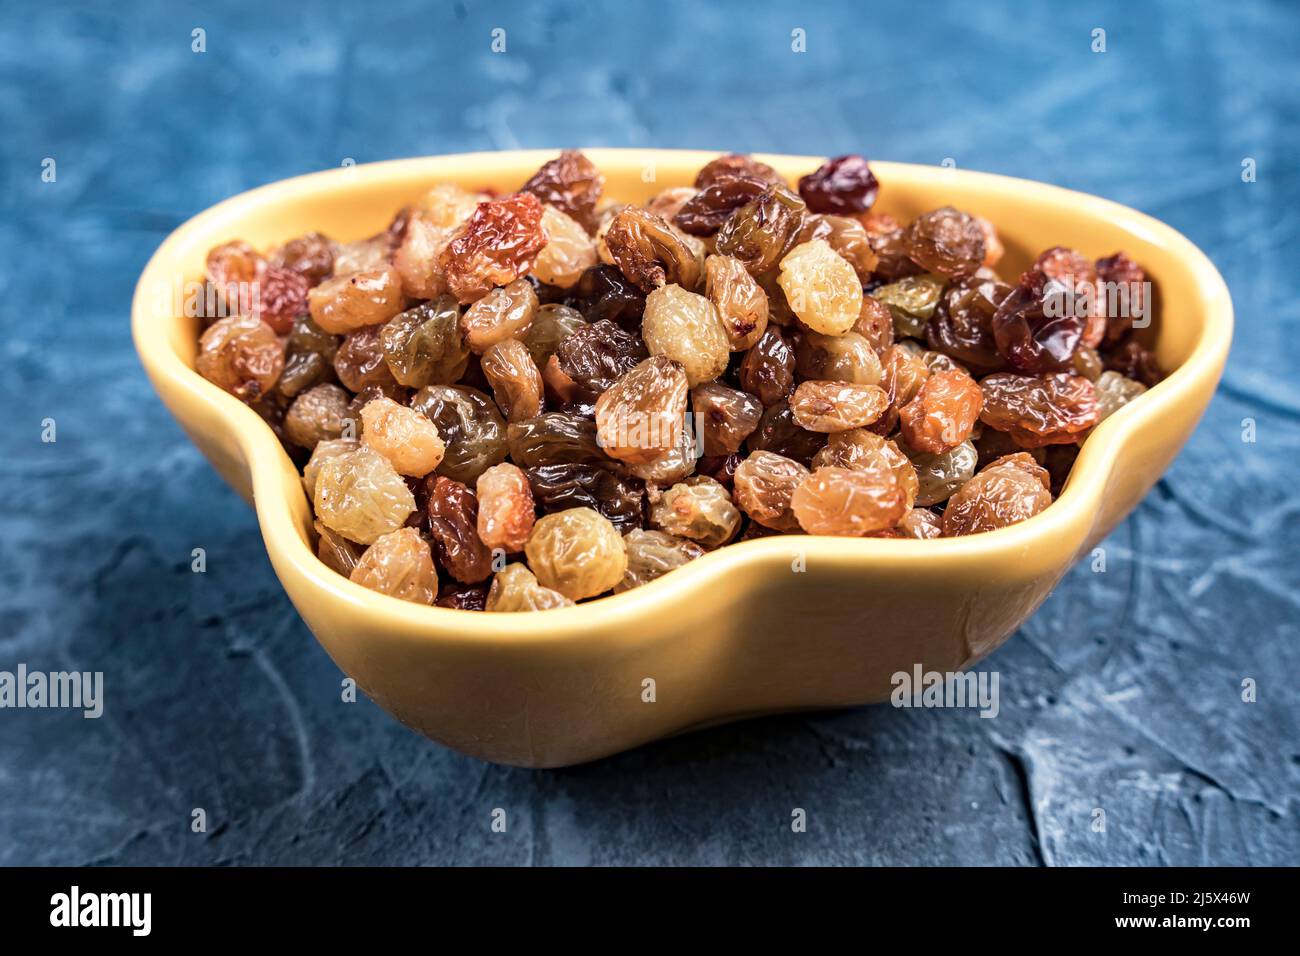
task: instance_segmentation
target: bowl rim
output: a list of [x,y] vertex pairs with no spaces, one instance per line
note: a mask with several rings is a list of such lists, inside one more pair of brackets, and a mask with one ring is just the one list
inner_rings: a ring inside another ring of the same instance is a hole
[[[766,537],[728,544],[647,585],[545,613],[481,613],[409,603],[355,584],[322,563],[300,534],[284,488],[285,453],[269,427],[252,409],[201,376],[172,349],[161,328],[176,317],[162,314],[149,290],[175,274],[164,267],[177,250],[195,237],[237,222],[242,213],[263,203],[310,197],[364,183],[392,179],[432,184],[440,174],[462,178],[467,168],[486,181],[501,172],[525,176],[558,153],[558,148],[464,153],[382,161],[314,172],[267,184],[235,195],[194,215],[165,238],[142,271],[132,299],[132,332],[138,356],[159,392],[174,390],[203,405],[230,432],[248,468],[258,522],[278,576],[287,565],[319,591],[387,621],[397,629],[464,643],[578,640],[587,633],[622,629],[628,641],[645,618],[721,577],[802,554],[807,563],[859,567],[864,574],[882,563],[938,575],[973,562],[1018,561],[1042,543],[1068,533],[1083,513],[1094,517],[1122,444],[1138,436],[1144,426],[1217,379],[1232,340],[1233,309],[1226,283],[1208,257],[1181,233],[1157,219],[1111,200],[1037,181],[977,171],[873,160],[872,165],[882,183],[960,180],[990,193],[1016,192],[1024,201],[1071,206],[1078,215],[1111,221],[1182,259],[1194,279],[1193,299],[1204,311],[1204,328],[1186,358],[1169,376],[1098,425],[1082,446],[1066,486],[1051,507],[1023,522],[980,535],[924,540],[838,537],[803,535]],[[696,168],[727,151],[596,147],[581,150],[604,172],[614,168]],[[826,157],[756,153],[752,157],[780,168],[815,169]]]

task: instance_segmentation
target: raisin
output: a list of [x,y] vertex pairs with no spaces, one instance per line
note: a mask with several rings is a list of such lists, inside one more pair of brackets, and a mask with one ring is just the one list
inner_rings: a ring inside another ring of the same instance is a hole
[[342,439],[324,440],[317,443],[302,471],[302,481],[308,500],[314,499],[316,478],[322,465],[329,459],[350,453],[360,447],[360,443],[357,439],[343,438]]
[[318,285],[333,274],[336,244],[326,236],[316,232],[311,232],[289,241],[272,253],[269,259],[270,265],[290,270],[302,276],[310,286]]
[[862,427],[876,421],[889,405],[889,400],[884,390],[875,385],[859,385],[846,382],[819,380],[807,380],[796,388],[789,401],[790,410],[795,422],[806,430],[823,433],[838,432]]
[[1116,371],[1105,371],[1098,377],[1095,386],[1098,408],[1098,422],[1104,420],[1147,390],[1146,386],[1140,382],[1126,377]]
[[1146,293],[1146,278],[1144,270],[1123,252],[1118,252],[1111,256],[1096,260],[1095,267],[1099,284],[1099,301],[1104,290],[1107,307],[1113,302],[1115,307],[1103,310],[1106,318],[1106,327],[1103,341],[1108,346],[1113,346],[1122,341],[1130,332],[1135,317],[1146,318],[1149,305]]
[[900,425],[904,441],[914,450],[938,455],[968,440],[979,416],[984,399],[980,386],[963,370],[936,371],[928,377],[913,399],[899,409]]
[[508,453],[505,422],[492,399],[480,391],[463,385],[454,386],[434,385],[420,390],[411,400],[411,408],[423,414],[435,425],[445,447],[444,455],[437,469],[438,473],[468,485],[473,482],[489,467],[503,461]]
[[750,394],[714,382],[700,384],[691,391],[691,405],[696,424],[702,434],[703,454],[707,456],[729,455],[738,452],[746,438],[757,428],[763,413],[763,405]]
[[734,483],[734,474],[740,463],[744,458],[744,454],[736,453],[718,456],[702,456],[698,461],[696,467],[696,473],[712,478],[730,489]]
[[769,327],[756,344],[746,352],[739,371],[740,384],[743,389],[757,397],[765,407],[770,407],[785,399],[793,389],[796,364],[796,356],[782,333],[777,328]]
[[587,507],[598,511],[622,532],[639,527],[643,521],[644,493],[642,483],[634,478],[623,478],[604,468],[588,464],[560,462],[529,467],[526,472],[534,499],[544,512],[553,512],[575,507]]
[[699,285],[703,275],[703,260],[681,234],[662,218],[646,210],[628,207],[615,216],[604,237],[613,262],[630,282],[647,294],[667,284],[676,284],[690,291]]
[[350,576],[362,556],[363,548],[332,531],[319,520],[315,520],[313,526],[318,537],[316,552],[319,559],[333,570],[344,576]]
[[827,442],[826,433],[816,432],[802,427],[795,418],[789,401],[783,400],[765,410],[758,427],[746,441],[750,449],[770,451],[798,461],[806,465]]
[[927,540],[942,537],[942,518],[934,512],[926,508],[921,507],[909,510],[898,523],[897,529],[904,537]]
[[649,519],[653,526],[668,533],[695,541],[705,548],[716,548],[730,540],[739,528],[742,514],[734,505],[726,488],[714,479],[703,476],[693,476],[668,488],[651,507]]
[[740,178],[757,179],[766,183],[784,185],[785,180],[773,167],[755,160],[748,156],[737,154],[728,154],[712,160],[699,170],[694,181],[695,188],[702,191],[727,179]]
[[926,323],[934,315],[945,285],[943,277],[932,275],[906,276],[887,285],[876,288],[871,295],[888,307],[894,322],[894,332],[897,337],[925,338]]
[[851,329],[861,310],[862,287],[851,265],[834,251],[826,241],[821,239],[797,245],[782,259],[778,281],[792,310],[809,329],[829,335],[839,335]]
[[646,347],[640,339],[609,320],[601,320],[577,327],[557,345],[554,357],[558,368],[573,381],[581,395],[592,401],[615,382],[647,357]]
[[349,403],[350,397],[342,388],[332,384],[321,384],[301,393],[293,402],[286,413],[283,425],[286,438],[295,444],[308,449],[314,449],[320,441],[339,439],[343,433],[344,423],[350,416]]
[[592,597],[611,589],[621,581],[627,566],[626,549],[621,536],[612,524],[594,509],[579,507],[544,516],[537,521],[525,547],[528,564],[540,583],[574,600]]
[[791,497],[796,487],[810,472],[805,465],[779,454],[765,451],[754,451],[735,470],[733,492],[736,504],[752,519],[759,524],[777,531],[799,531],[799,524],[791,509]]
[[702,237],[714,235],[735,211],[763,193],[769,184],[762,179],[740,176],[722,179],[697,192],[685,202],[673,218],[673,223],[688,234]]
[[430,384],[448,384],[456,381],[464,375],[470,353],[463,343],[459,329],[460,309],[454,297],[445,295],[400,313],[383,326],[380,332],[380,343],[386,363],[394,379],[401,384],[413,388],[421,388]]
[[959,488],[975,474],[979,459],[979,455],[974,445],[968,440],[946,451],[936,454],[925,452],[908,451],[908,456],[914,468],[918,483],[918,490],[914,504],[918,506],[931,506],[945,501]]
[[944,291],[932,316],[925,326],[925,336],[930,347],[960,362],[977,375],[1004,369],[1007,364],[999,353],[992,327],[993,317],[1001,303],[1012,291],[1010,286],[994,278],[987,278],[976,275],[958,281]]
[[796,371],[804,379],[821,379],[863,385],[876,385],[882,380],[883,370],[879,357],[867,339],[853,332],[832,336],[809,331],[800,336],[796,349]]
[[399,599],[427,605],[432,603],[438,589],[437,575],[429,548],[418,532],[411,528],[402,528],[378,538],[366,549],[350,576],[350,580],[373,590]]
[[382,270],[390,267],[391,248],[385,233],[367,238],[341,244],[335,249],[333,277],[344,277],[354,273]]
[[684,369],[691,387],[718,377],[726,370],[730,354],[730,343],[723,329],[717,310],[708,298],[686,290],[674,283],[657,289],[648,296],[642,322],[642,337],[650,354],[674,360]]
[[479,508],[476,496],[466,485],[444,476],[430,476],[425,483],[427,494],[426,510],[429,530],[436,552],[438,562],[453,578],[462,583],[471,584],[485,581],[492,572],[492,556],[489,547],[480,539],[477,529]]
[[546,464],[563,462],[613,466],[613,462],[598,445],[596,434],[596,424],[591,418],[567,412],[548,412],[526,421],[509,424],[508,431],[510,455],[517,464],[525,468]]
[[266,267],[266,261],[248,242],[234,241],[211,248],[206,258],[205,271],[207,280],[214,285],[229,307],[242,309],[246,306],[247,290],[259,279]]
[[311,386],[331,380],[334,376],[333,361],[341,339],[321,329],[306,314],[297,319],[285,342],[285,355],[284,368],[276,387],[282,395],[292,398]]
[[926,271],[951,278],[958,278],[972,274],[983,265],[985,250],[984,231],[973,217],[950,206],[946,206],[918,216],[904,232],[903,241],[907,256]]
[[1052,502],[1048,473],[1027,454],[1020,453],[998,459],[979,472],[951,496],[945,508],[942,523],[943,536],[950,537],[990,531],[1022,521],[1040,512]]
[[864,429],[860,428],[831,434],[826,446],[815,455],[811,463],[813,468],[834,467],[853,469],[863,469],[875,472],[890,471],[903,491],[906,505],[911,508],[920,491],[918,475],[912,463],[896,443]]
[[506,566],[494,576],[485,603],[485,611],[492,612],[540,611],[573,605],[573,601],[556,591],[540,585],[532,572],[523,563],[515,563]]
[[820,238],[825,240],[832,249],[852,266],[861,284],[865,285],[873,280],[878,259],[865,228],[857,219],[842,216],[826,215],[813,215],[807,217],[803,228],[795,243],[800,243]]
[[988,220],[974,215],[975,221],[983,232],[985,243],[985,255],[982,263],[984,267],[992,268],[1000,261],[1004,254],[1005,249],[993,224]]
[[513,553],[521,551],[534,526],[535,508],[528,478],[520,468],[510,463],[502,463],[489,468],[478,478],[476,489],[479,505],[477,519],[477,535],[487,547]]
[[631,475],[642,480],[648,485],[660,486],[672,484],[681,480],[692,474],[699,456],[697,451],[694,431],[682,428],[677,446],[651,461],[643,463],[625,463],[626,470]]
[[630,331],[638,330],[644,309],[645,295],[614,266],[602,264],[586,271],[572,291],[574,295],[573,302],[588,322],[593,323],[609,320]]
[[536,292],[531,284],[522,278],[501,288],[492,290],[470,306],[460,317],[460,327],[465,343],[474,354],[482,355],[492,344],[525,335],[540,307]]
[[1149,388],[1160,382],[1163,376],[1154,353],[1136,342],[1130,340],[1117,349],[1107,352],[1103,357],[1105,369],[1118,372],[1127,377],[1141,383]]
[[415,211],[418,217],[426,220],[432,225],[441,230],[453,230],[467,221],[475,212],[479,203],[492,198],[483,192],[472,192],[457,184],[444,182],[433,185],[419,200]]
[[601,196],[604,184],[604,177],[585,155],[577,150],[565,150],[555,159],[547,162],[524,184],[520,191],[534,195],[542,202],[555,208],[573,219],[589,232],[594,232],[596,206]]
[[668,222],[672,223],[685,204],[699,192],[692,187],[671,187],[657,194],[641,207]]
[[738,258],[754,278],[774,270],[793,245],[802,226],[806,212],[805,202],[781,184],[768,187],[763,193],[734,212],[717,233],[715,244],[717,253]]
[[712,255],[706,258],[706,297],[713,303],[724,332],[729,340],[731,351],[750,349],[761,338],[768,325],[768,301],[766,293],[754,280],[739,260],[726,256]]
[[538,255],[531,274],[543,283],[565,289],[575,286],[587,270],[597,264],[597,254],[594,242],[581,224],[548,204],[543,210],[542,224],[547,236],[547,242]]
[[1023,451],[1027,453],[1039,464],[1045,463],[1046,457],[1044,447],[1024,449],[1006,432],[1002,432],[987,426],[974,442],[978,455],[976,472],[997,459]]
[[552,303],[540,307],[527,332],[522,339],[538,368],[543,369],[561,341],[587,321],[577,309],[561,304]]
[[891,528],[902,518],[908,508],[905,493],[891,469],[876,462],[873,467],[843,468],[833,466],[817,468],[799,482],[791,496],[790,507],[801,528],[809,534],[852,536],[862,536]]
[[1017,285],[1000,303],[991,321],[992,330],[999,352],[1012,368],[1022,372],[1033,373],[1058,370],[1068,366],[1082,338],[1087,312],[1078,301],[1071,303],[1066,300],[1075,293],[1068,286],[1038,270],[1029,270],[1022,275]]
[[467,585],[452,581],[443,584],[440,588],[435,604],[439,607],[471,611],[485,611],[488,589],[486,584]]
[[201,337],[195,362],[196,370],[206,379],[250,405],[274,388],[284,367],[284,347],[270,326],[253,316],[233,316],[215,322]]
[[368,386],[384,387],[397,384],[386,362],[381,339],[382,326],[366,326],[346,335],[335,354],[334,369],[339,381],[351,391],[360,392]]
[[893,316],[888,307],[883,302],[871,295],[864,295],[861,309],[851,331],[863,337],[875,351],[882,362],[895,341]]
[[846,155],[830,159],[812,173],[801,178],[798,183],[799,193],[812,212],[846,215],[867,211],[875,203],[879,190],[879,185],[865,158],[859,155]]
[[1022,447],[1031,448],[1054,444],[1076,442],[1080,434],[1095,425],[1100,417],[1095,386],[1084,377],[1067,373],[1056,373],[1040,376],[1027,376],[999,372],[980,381],[984,405],[979,417],[988,426],[1008,433]]
[[1071,370],[1095,383],[1097,382],[1104,369],[1103,359],[1095,349],[1082,344],[1076,352],[1071,364]]
[[495,287],[507,286],[529,271],[546,242],[546,234],[542,225],[542,205],[532,193],[521,193],[481,203],[465,224],[461,226],[442,252],[439,261],[446,278],[449,290],[462,303],[474,302],[486,295]]
[[447,293],[448,286],[443,270],[442,255],[453,235],[452,231],[435,225],[427,214],[418,214],[409,223],[400,242],[392,256],[392,266],[399,276],[402,290],[409,298],[431,299]]
[[687,402],[688,383],[686,373],[678,363],[659,355],[642,362],[619,379],[598,397],[595,404],[595,418],[597,425],[597,440],[606,453],[614,458],[631,463],[648,463],[660,457],[678,444]]
[[627,567],[621,582],[614,587],[615,594],[649,583],[703,555],[706,551],[695,542],[660,531],[635,528],[624,533],[624,542],[627,554]]
[[308,303],[311,316],[318,326],[327,332],[339,334],[384,323],[400,312],[404,304],[400,280],[395,270],[386,267],[331,278],[311,289],[308,294]]
[[400,529],[415,508],[415,500],[406,483],[384,456],[371,448],[363,446],[354,451],[328,458],[321,463],[314,484],[313,502],[316,515],[325,525],[349,540],[369,545],[383,535]]
[[367,403],[361,410],[363,443],[384,455],[399,474],[420,478],[435,469],[441,461],[446,450],[435,423],[419,411],[402,405],[388,398],[378,397]]
[[891,230],[885,229],[883,225],[873,227],[870,223],[870,215],[863,228],[867,228],[872,248],[878,258],[874,276],[878,280],[891,283],[907,277],[919,274],[925,271],[908,257],[904,230],[896,227]]
[[541,375],[526,346],[516,339],[507,339],[491,346],[482,356],[481,369],[491,386],[498,405],[508,421],[518,421],[534,417],[543,411],[543,383]]
[[298,273],[282,267],[267,266],[260,275],[255,285],[256,293],[253,297],[254,313],[278,334],[287,334],[292,330],[295,318],[307,312],[307,300],[309,285],[306,279]]

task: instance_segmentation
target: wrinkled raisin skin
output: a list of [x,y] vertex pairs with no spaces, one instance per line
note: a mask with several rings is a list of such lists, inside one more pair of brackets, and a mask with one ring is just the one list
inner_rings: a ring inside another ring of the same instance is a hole
[[523,186],[520,191],[536,196],[541,202],[552,206],[579,222],[591,234],[595,229],[595,210],[603,189],[605,178],[596,167],[580,150],[563,150],[559,157],[544,164]]
[[484,581],[491,573],[492,556],[489,548],[479,539],[477,531],[478,501],[474,494],[466,485],[443,476],[436,475],[425,478],[427,523],[436,551],[439,565],[461,584],[474,584]]
[[585,463],[557,462],[530,467],[525,470],[536,502],[546,514],[578,507],[592,508],[604,516],[622,533],[640,527],[644,518],[644,485],[636,478],[622,477],[605,468]]
[[859,155],[845,155],[829,160],[812,173],[801,178],[798,183],[799,193],[811,211],[817,213],[843,215],[865,212],[875,203],[879,190],[879,185],[865,158]]
[[685,202],[673,219],[674,224],[689,234],[702,237],[714,235],[735,211],[760,195],[767,187],[767,183],[759,179],[742,176],[720,180],[701,190]]
[[[1082,338],[1085,322],[1080,308],[1065,308],[1061,297],[1072,294],[1070,289],[1038,270],[1030,270],[1023,274],[1015,288],[1000,303],[990,323],[998,350],[1012,368],[1022,372],[1034,373],[1058,370],[1069,366]],[[1053,309],[1051,303],[1055,303],[1058,311],[1065,311],[1066,315],[1048,315]]]
[[442,252],[440,262],[451,292],[463,303],[474,302],[496,287],[507,285],[528,272],[547,240],[542,225],[542,203],[529,192],[481,203]]

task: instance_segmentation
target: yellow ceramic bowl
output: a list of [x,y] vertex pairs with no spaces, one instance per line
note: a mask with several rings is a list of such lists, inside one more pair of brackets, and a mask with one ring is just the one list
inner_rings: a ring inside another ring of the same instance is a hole
[[[1158,284],[1160,308],[1153,344],[1170,377],[1099,426],[1085,444],[1059,501],[1027,522],[988,534],[936,541],[777,536],[730,545],[640,589],[565,609],[538,613],[490,614],[417,606],[358,587],[320,563],[312,550],[310,508],[294,466],[258,415],[195,373],[196,320],[178,317],[170,294],[179,283],[200,278],[208,248],[239,237],[263,248],[312,230],[348,241],[380,231],[397,209],[437,181],[515,189],[554,151],[523,151],[395,161],[322,172],[258,188],[221,203],[180,226],[158,249],[139,280],[133,305],[133,334],[142,363],[165,404],[226,481],[255,507],[272,565],[295,606],[337,665],[390,714],[432,739],[486,760],[537,768],[585,762],[693,728],[771,712],[858,705],[887,699],[895,671],[963,669],[994,650],[1038,607],[1072,563],[1109,532],[1153,485],[1188,438],[1213,394],[1229,348],[1233,316],[1228,290],[1212,263],[1182,235],[1154,219],[1112,202],[1034,182],[942,168],[874,163],[882,188],[878,209],[904,219],[949,203],[995,222],[1008,250],[999,271],[1013,279],[1041,249],[1063,243],[1094,257],[1125,249]],[[593,149],[586,152],[607,176],[606,196],[638,202],[669,186],[690,184],[697,169],[716,154],[690,151]],[[757,156],[793,180],[820,165],[818,157]]]

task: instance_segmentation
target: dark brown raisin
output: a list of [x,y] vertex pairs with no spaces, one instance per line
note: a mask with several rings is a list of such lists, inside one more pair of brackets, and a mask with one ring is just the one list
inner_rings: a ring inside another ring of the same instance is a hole
[[270,256],[269,261],[271,265],[288,269],[301,275],[313,287],[333,275],[336,244],[324,235],[312,232],[291,240],[283,245]]
[[644,506],[644,485],[635,478],[618,476],[609,470],[595,465],[571,462],[558,462],[525,468],[534,499],[544,512],[551,513],[578,507],[592,508],[604,516],[622,533],[642,525]]
[[435,605],[441,607],[472,611],[484,611],[486,606],[487,588],[486,584],[467,585],[453,581],[443,583],[439,590]]
[[816,213],[847,215],[863,212],[871,208],[877,198],[879,185],[865,158],[859,155],[846,155],[830,159],[815,171],[799,180],[799,192],[810,210]]
[[751,451],[767,451],[789,458],[805,466],[809,465],[815,455],[828,441],[828,435],[805,429],[796,422],[789,401],[783,400],[766,410],[757,429],[749,436],[747,444]]
[[740,260],[755,278],[775,269],[783,257],[792,247],[802,228],[807,210],[804,201],[783,185],[774,185],[736,211],[723,225],[716,237],[716,251]]
[[642,340],[607,319],[579,326],[560,342],[555,351],[554,358],[559,369],[576,385],[577,396],[592,401],[649,355]]
[[489,548],[480,539],[477,532],[478,501],[474,494],[466,485],[444,476],[434,475],[426,479],[428,529],[433,541],[439,565],[458,581],[469,584],[484,581],[491,573],[492,556]]
[[605,242],[611,257],[625,277],[643,292],[648,293],[667,284],[675,284],[693,291],[700,283],[703,276],[703,257],[696,252],[679,233],[675,232],[666,220],[644,209],[628,206],[615,216],[605,235]]
[[1103,354],[1104,367],[1150,387],[1155,385],[1164,378],[1154,353],[1135,341],[1129,341],[1120,347]]
[[917,217],[905,231],[903,241],[908,257],[927,271],[951,278],[957,278],[972,274],[982,266],[985,255],[984,231],[973,217],[950,206],[945,206]]
[[931,348],[959,361],[977,375],[1004,369],[1006,362],[999,353],[992,328],[993,317],[1001,303],[1012,291],[1010,286],[994,278],[971,276],[958,281],[944,291],[934,314],[926,325],[926,338]]
[[1107,346],[1113,346],[1122,341],[1130,332],[1135,317],[1148,318],[1147,311],[1150,304],[1147,300],[1144,269],[1121,252],[1096,261],[1095,265],[1099,284],[1099,296],[1104,295],[1106,304],[1114,303],[1116,307],[1104,309],[1107,321],[1104,341]]
[[674,218],[674,223],[685,232],[701,237],[715,234],[734,212],[761,194],[769,184],[761,179],[745,177],[735,177],[721,180],[698,192],[685,202]]
[[547,162],[524,184],[520,191],[534,195],[542,202],[550,205],[577,221],[590,233],[594,233],[596,221],[595,210],[603,189],[605,178],[584,154],[577,150],[564,150],[557,158]]
[[794,374],[796,366],[796,355],[783,334],[770,325],[759,341],[746,352],[739,370],[739,380],[743,390],[754,395],[766,406],[771,407],[783,399],[794,389]]
[[751,178],[774,184],[784,184],[785,180],[771,166],[757,161],[748,156],[736,154],[727,154],[711,161],[699,170],[694,183],[695,189],[704,190],[723,180],[733,178]]
[[1068,301],[1075,293],[1068,286],[1038,270],[1024,272],[1016,286],[1000,303],[992,319],[991,326],[999,352],[1013,368],[1022,372],[1037,373],[1069,367],[1082,338],[1087,316],[1077,301]]

